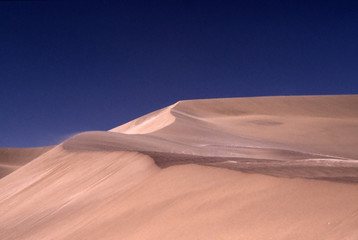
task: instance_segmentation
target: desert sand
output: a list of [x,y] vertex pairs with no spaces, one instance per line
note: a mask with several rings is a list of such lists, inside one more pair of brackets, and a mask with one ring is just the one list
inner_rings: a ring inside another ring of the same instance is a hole
[[352,240],[358,238],[358,95],[340,96],[304,96],[215,99],[182,101],[107,131],[85,132],[77,135],[54,147],[31,149],[0,149],[0,167],[12,170],[1,171],[0,188],[0,239],[221,239],[327,239]]

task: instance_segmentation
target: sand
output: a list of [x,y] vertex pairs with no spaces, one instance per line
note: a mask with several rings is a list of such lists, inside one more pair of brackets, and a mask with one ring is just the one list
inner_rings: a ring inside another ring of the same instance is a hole
[[0,239],[306,239],[358,239],[358,152],[356,148],[358,141],[358,96],[301,96],[297,97],[267,97],[200,100],[182,101],[106,132],[88,132],[82,133],[39,155],[15,171],[0,179]]

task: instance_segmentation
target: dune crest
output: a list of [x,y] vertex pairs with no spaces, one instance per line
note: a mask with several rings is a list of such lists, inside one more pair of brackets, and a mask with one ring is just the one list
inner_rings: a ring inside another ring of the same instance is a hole
[[145,134],[153,132],[165,127],[169,125],[175,121],[175,117],[171,114],[171,109],[177,104],[174,104],[170,106],[160,110],[150,113],[144,116],[129,122],[125,124],[110,130],[108,131],[128,134]]

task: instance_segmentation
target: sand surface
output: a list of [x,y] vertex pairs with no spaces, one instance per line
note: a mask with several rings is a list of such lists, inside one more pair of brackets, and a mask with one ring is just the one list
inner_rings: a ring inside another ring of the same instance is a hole
[[4,160],[4,154],[0,150],[0,164],[19,166],[17,170],[0,179],[0,239],[246,239],[358,239],[358,103],[358,96],[301,96],[297,97],[273,97],[218,99],[182,101],[106,132],[86,132],[75,136],[55,147],[31,157],[26,154]]

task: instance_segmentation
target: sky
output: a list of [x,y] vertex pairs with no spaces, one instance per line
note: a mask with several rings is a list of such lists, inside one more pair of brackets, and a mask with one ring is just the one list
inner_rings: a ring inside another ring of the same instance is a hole
[[290,95],[358,94],[358,1],[333,0],[317,1],[194,1],[187,0],[159,1],[116,1],[112,0],[92,1],[43,1],[0,1],[0,147],[31,147],[57,144],[79,132],[97,130],[108,130],[148,113],[186,99]]

